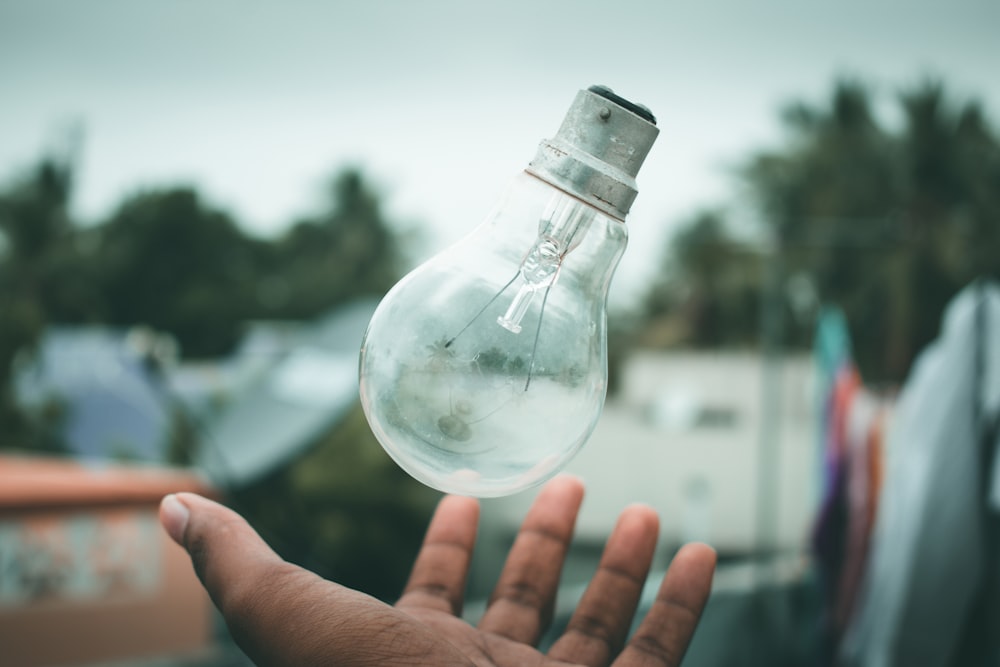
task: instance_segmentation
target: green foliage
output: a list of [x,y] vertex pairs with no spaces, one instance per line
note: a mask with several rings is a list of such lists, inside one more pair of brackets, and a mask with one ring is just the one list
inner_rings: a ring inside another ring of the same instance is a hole
[[706,210],[693,217],[672,237],[665,253],[665,265],[671,269],[664,272],[646,295],[643,306],[648,322],[640,339],[644,345],[658,347],[682,344],[704,347],[748,344],[756,339],[759,308],[762,269],[758,251],[734,241],[721,211]]
[[260,244],[249,239],[228,215],[206,205],[191,187],[150,191],[131,197],[100,228],[100,268],[102,292],[106,298],[107,320],[113,324],[123,326],[142,324],[176,335],[186,355],[195,357],[216,356],[227,352],[237,340],[241,323],[256,312],[254,295]]
[[412,479],[387,456],[371,434],[361,408],[358,404],[342,422],[317,445],[291,465],[236,493],[232,499],[235,505],[285,558],[304,565],[347,586],[354,587],[385,600],[393,600],[400,593],[434,505],[440,495]]
[[329,188],[325,208],[316,214],[296,222],[274,246],[268,284],[272,294],[271,311],[277,316],[292,318],[311,317],[349,299],[366,295],[382,296],[400,277],[404,258],[399,236],[382,215],[378,197],[357,170],[347,169],[333,179]]
[[100,229],[101,284],[107,299],[108,321],[117,324],[143,323],[177,336],[186,357],[211,357],[229,352],[239,335],[241,324],[252,318],[310,319],[354,297],[383,294],[400,276],[402,254],[397,236],[380,211],[377,196],[356,170],[346,170],[333,179],[323,210],[294,224],[283,236],[270,242],[251,238],[228,215],[207,205],[193,188],[173,188],[142,193],[126,201]]
[[[89,287],[78,284],[79,278],[62,282],[58,277],[78,270],[83,260],[73,244],[68,212],[71,173],[67,163],[47,158],[0,193],[0,333],[0,445],[14,448],[51,450],[59,446],[51,440],[50,428],[33,432],[31,421],[19,411],[15,403],[11,382],[18,354],[32,349],[45,325],[49,312],[86,299]],[[81,270],[80,277],[88,275]]]
[[194,460],[199,441],[197,429],[193,419],[177,405],[170,416],[170,429],[167,443],[166,462],[172,466],[183,467],[191,466]]
[[349,169],[333,178],[327,199],[318,213],[295,224],[280,238],[265,241],[248,236],[231,216],[206,202],[193,187],[154,188],[127,198],[108,219],[86,229],[72,223],[68,213],[72,176],[67,164],[47,159],[0,195],[0,304],[9,321],[0,333],[4,378],[14,351],[32,343],[46,323],[106,323],[125,327],[142,324],[174,335],[186,357],[215,357],[229,352],[238,338],[242,324],[251,318],[313,318],[354,297],[383,294],[401,275],[403,260],[400,237],[381,213],[377,195],[357,170]]
[[3,231],[8,251],[8,259],[11,264],[29,269],[45,259],[64,237],[70,227],[67,209],[70,194],[71,174],[68,165],[47,158],[10,187],[0,199],[0,227]]
[[[927,81],[903,92],[898,99],[904,123],[896,128],[881,121],[873,111],[873,96],[863,84],[849,80],[836,83],[829,101],[820,105],[799,102],[789,105],[782,116],[789,134],[783,146],[759,152],[745,162],[739,172],[760,212],[765,239],[755,248],[736,242],[719,213],[698,215],[674,240],[664,258],[670,269],[645,300],[651,322],[644,337],[656,343],[731,344],[753,340],[760,328],[758,318],[764,293],[777,289],[785,310],[792,310],[785,291],[792,278],[812,286],[820,302],[839,304],[847,314],[860,367],[870,381],[900,382],[915,356],[936,334],[944,306],[957,290],[977,277],[1000,275],[1000,145],[978,102],[953,102],[939,81]],[[808,344],[808,327],[786,316],[785,342]],[[663,314],[683,312],[685,327]],[[780,285],[764,284],[768,273],[781,277]]]
[[841,305],[847,313],[862,370],[873,380],[900,381],[917,353],[934,337],[945,304],[960,287],[977,277],[1000,274],[1000,147],[977,102],[952,103],[940,81],[926,81],[899,96],[905,124],[897,130],[887,128],[874,119],[869,91],[855,82],[837,84],[828,110],[799,104],[788,115],[793,140],[783,150],[760,153],[743,170],[787,259],[790,270],[806,272],[815,283],[821,299]]

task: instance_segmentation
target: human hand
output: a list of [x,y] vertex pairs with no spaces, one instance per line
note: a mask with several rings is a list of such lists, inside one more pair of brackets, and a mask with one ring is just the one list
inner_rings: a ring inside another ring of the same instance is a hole
[[533,648],[552,619],[557,585],[583,495],[583,484],[574,478],[561,475],[544,486],[526,516],[483,617],[475,628],[460,617],[465,585],[477,529],[479,506],[475,499],[456,496],[443,497],[434,515],[402,596],[394,608],[364,594],[323,579],[278,557],[238,514],[212,501],[187,493],[168,496],[161,503],[160,520],[172,538],[189,552],[196,572],[225,619],[236,642],[257,665],[380,665],[486,666],[611,665],[618,667],[679,666],[708,596],[715,564],[715,552],[701,544],[687,545],[678,552],[647,616],[630,639],[626,636],[653,558],[659,522],[652,508],[637,505],[624,509],[609,538],[597,571],[564,631],[546,655]]

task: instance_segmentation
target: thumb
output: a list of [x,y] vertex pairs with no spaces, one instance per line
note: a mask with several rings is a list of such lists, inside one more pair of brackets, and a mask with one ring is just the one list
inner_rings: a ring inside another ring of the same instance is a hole
[[[236,643],[258,665],[301,665],[334,664],[345,666],[399,664],[469,664],[450,645],[444,643],[414,619],[366,595],[329,582],[308,571],[288,563],[272,551],[244,519],[230,509],[195,494],[181,493],[165,496],[160,505],[160,520],[170,537],[188,551],[195,570],[227,624]],[[420,656],[433,656],[429,662]]]
[[244,590],[250,582],[254,587],[278,571],[295,568],[284,561],[272,551],[247,522],[235,512],[217,503],[192,493],[179,493],[166,496],[160,504],[160,521],[171,538],[186,550],[190,556],[195,571],[215,603],[223,613],[245,599],[251,591]]
[[[314,589],[323,579],[281,559],[239,514],[215,502],[191,493],[179,493],[166,496],[160,504],[160,521],[170,537],[189,553],[194,570],[224,618],[235,640],[248,655],[260,664],[274,664],[281,661],[267,655],[278,647],[261,640],[280,634],[279,628],[289,624],[297,611],[291,604],[295,596]],[[282,638],[289,641],[295,633],[288,633]]]

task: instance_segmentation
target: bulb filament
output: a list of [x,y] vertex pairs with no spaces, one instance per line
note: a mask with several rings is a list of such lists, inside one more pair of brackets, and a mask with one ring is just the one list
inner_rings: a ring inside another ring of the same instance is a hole
[[460,331],[445,342],[444,349],[448,348],[508,289],[520,278],[524,280],[504,314],[498,317],[496,321],[501,326],[515,335],[522,331],[522,323],[537,293],[541,291],[543,295],[530,357],[527,366],[527,376],[523,391],[527,391],[531,382],[545,308],[550,290],[557,278],[565,255],[579,244],[594,215],[593,209],[566,195],[560,194],[552,198],[539,223],[539,235],[512,278],[478,311]]
[[525,284],[521,287],[504,315],[498,317],[497,322],[506,329],[516,334],[521,332],[521,323],[536,292],[543,288],[547,291],[555,281],[563,258],[563,254],[555,241],[550,238],[541,238],[536,242],[523,261],[518,273],[525,279]]

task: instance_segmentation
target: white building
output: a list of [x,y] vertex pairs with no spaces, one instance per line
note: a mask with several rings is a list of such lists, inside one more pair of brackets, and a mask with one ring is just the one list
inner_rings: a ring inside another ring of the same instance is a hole
[[[697,540],[712,544],[721,555],[739,555],[759,551],[801,552],[805,547],[818,500],[820,480],[820,456],[812,359],[807,355],[786,356],[768,363],[757,352],[638,352],[626,363],[621,391],[609,400],[592,438],[566,469],[585,480],[587,493],[578,523],[576,542],[587,555],[582,562],[596,558],[622,507],[638,501],[653,506],[661,514],[661,552],[657,561],[663,564],[681,542]],[[484,501],[481,539],[476,570],[486,586],[535,493],[531,492]],[[581,576],[589,576],[593,563],[579,562]],[[566,577],[573,579],[571,562]]]

